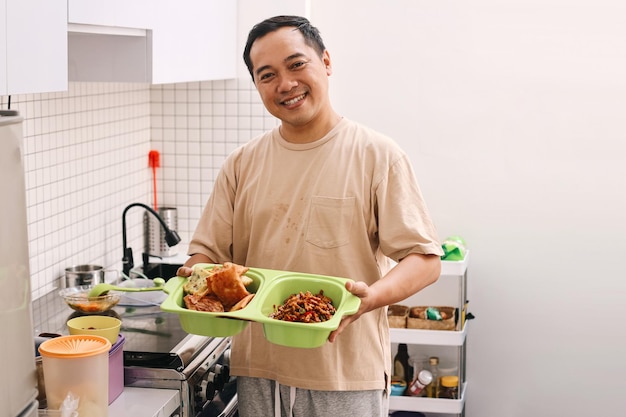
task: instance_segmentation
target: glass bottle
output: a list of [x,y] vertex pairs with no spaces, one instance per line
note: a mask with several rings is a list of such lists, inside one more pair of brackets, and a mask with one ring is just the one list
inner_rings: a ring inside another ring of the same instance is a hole
[[458,382],[459,380],[457,376],[442,376],[440,381],[440,385],[438,391],[438,398],[454,399],[458,399]]
[[403,343],[398,345],[398,350],[394,358],[394,379],[399,380],[405,381],[407,385],[411,382],[412,375],[410,370],[408,350],[407,344]]
[[426,391],[427,397],[432,398],[436,398],[438,393],[439,379],[439,372],[438,368],[439,362],[439,358],[434,356],[429,358],[429,370],[432,375],[432,382],[426,386]]

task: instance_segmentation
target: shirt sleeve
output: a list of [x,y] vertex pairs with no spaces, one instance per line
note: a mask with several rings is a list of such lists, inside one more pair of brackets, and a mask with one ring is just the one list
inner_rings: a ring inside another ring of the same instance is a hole
[[232,153],[225,161],[217,176],[212,192],[205,206],[189,245],[188,254],[192,255],[198,253],[204,254],[217,263],[221,263],[233,260],[233,218],[236,189],[236,153]]
[[378,184],[375,192],[378,214],[380,248],[385,255],[397,262],[412,253],[423,254],[444,255],[441,247],[434,223],[431,218],[419,187],[412,167],[407,156],[403,156],[390,166],[388,174]]

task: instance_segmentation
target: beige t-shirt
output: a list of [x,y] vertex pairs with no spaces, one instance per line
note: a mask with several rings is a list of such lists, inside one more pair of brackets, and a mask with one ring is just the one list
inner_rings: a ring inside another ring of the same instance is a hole
[[[219,174],[189,247],[189,254],[203,253],[216,263],[230,261],[247,266],[345,277],[372,284],[388,270],[388,258],[398,261],[411,253],[442,255],[442,250],[407,156],[391,139],[347,119],[343,120],[324,137],[312,143],[296,144],[285,141],[276,128],[240,147],[227,158]],[[340,335],[336,341],[313,349],[290,348],[267,343],[260,325],[253,323],[232,339],[231,374],[236,375],[269,378],[286,385],[315,390],[357,390],[384,389],[390,374],[391,357],[386,308],[381,308],[363,315]]]

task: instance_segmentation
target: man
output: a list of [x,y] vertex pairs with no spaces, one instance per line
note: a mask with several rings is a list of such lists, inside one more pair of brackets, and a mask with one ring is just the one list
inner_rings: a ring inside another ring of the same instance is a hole
[[[305,17],[279,16],[260,22],[250,32],[243,57],[267,110],[281,121],[280,126],[252,140],[232,153],[224,163],[189,247],[190,258],[178,274],[188,276],[195,263],[223,263],[228,261],[247,266],[346,277],[355,280],[345,288],[361,299],[360,311],[343,319],[326,344],[316,349],[289,348],[268,343],[259,324],[253,322],[241,333],[233,337],[230,373],[238,376],[239,416],[244,417],[275,416],[316,417],[353,415],[363,417],[386,417],[391,358],[386,306],[401,301],[435,281],[439,277],[442,251],[407,157],[391,139],[342,117],[333,110],[328,95],[328,78],[332,73],[331,59],[316,28]],[[390,269],[390,259],[399,263]]]

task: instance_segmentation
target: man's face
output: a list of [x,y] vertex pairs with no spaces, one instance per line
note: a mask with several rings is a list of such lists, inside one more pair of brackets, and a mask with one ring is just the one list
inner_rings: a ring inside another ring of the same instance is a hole
[[313,124],[331,110],[328,95],[328,77],[332,72],[330,58],[326,50],[322,57],[311,47],[305,43],[304,38],[298,30],[292,27],[286,27],[270,33],[258,39],[253,43],[250,53],[255,84],[265,106],[270,113],[281,120],[286,128],[305,128]]

